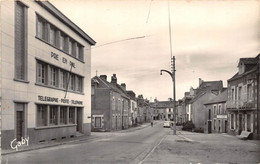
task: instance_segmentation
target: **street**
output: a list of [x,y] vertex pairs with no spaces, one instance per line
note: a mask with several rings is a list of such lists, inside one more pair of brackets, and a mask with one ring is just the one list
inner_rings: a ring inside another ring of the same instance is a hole
[[238,140],[236,137],[225,134],[207,134],[177,131],[177,135],[172,135],[172,132],[170,128],[163,128],[162,122],[157,122],[153,127],[147,126],[141,129],[127,131],[99,133],[94,133],[91,135],[104,136],[90,141],[83,141],[75,142],[58,146],[23,152],[10,154],[2,156],[2,164],[6,163],[10,164],[21,163],[27,164],[32,163],[50,163],[54,164],[59,163],[65,163],[69,164],[73,163],[77,164],[90,163],[260,163],[260,158],[259,141],[253,140],[243,141],[245,140]]

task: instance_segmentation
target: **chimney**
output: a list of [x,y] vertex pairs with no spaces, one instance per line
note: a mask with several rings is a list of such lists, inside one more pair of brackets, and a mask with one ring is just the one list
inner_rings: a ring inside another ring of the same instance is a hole
[[113,76],[111,76],[111,83],[113,84],[117,84],[117,79],[116,74],[113,74]]
[[199,80],[199,87],[203,82],[203,81],[200,77]]
[[121,83],[121,87],[126,91],[126,84],[125,83]]
[[106,81],[107,81],[107,75],[100,75],[100,78]]

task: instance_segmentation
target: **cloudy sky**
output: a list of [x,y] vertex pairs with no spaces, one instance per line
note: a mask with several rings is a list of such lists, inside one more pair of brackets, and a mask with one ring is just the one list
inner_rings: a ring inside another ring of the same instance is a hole
[[[49,0],[55,6],[97,42],[96,46],[92,47],[92,77],[96,75],[96,70],[98,75],[106,74],[109,80],[114,73],[117,75],[118,83],[126,83],[127,90],[133,90],[137,95],[143,94],[145,98],[152,99],[156,97],[160,100],[166,100],[172,96],[172,84],[171,77],[165,73],[161,76],[159,71],[162,69],[170,70],[170,60],[171,56],[170,45],[168,8],[168,1],[164,0],[94,0],[81,1],[79,0]],[[176,57],[176,99],[182,99],[185,92],[189,91],[191,86],[194,88],[198,87],[198,79],[201,78],[206,81],[222,80],[226,88],[227,84],[227,79],[231,78],[237,71],[237,65],[240,57],[254,57],[260,53],[260,41],[259,1],[254,0],[250,1],[202,1],[190,0],[188,1],[177,0],[169,1],[172,44],[172,55]]]

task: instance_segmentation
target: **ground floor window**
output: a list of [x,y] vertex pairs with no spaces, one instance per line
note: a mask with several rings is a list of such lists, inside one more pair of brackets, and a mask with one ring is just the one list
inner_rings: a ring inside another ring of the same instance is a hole
[[49,114],[50,125],[57,125],[57,121],[58,123],[57,118],[58,110],[57,106],[50,106],[50,116]]
[[70,107],[69,110],[69,123],[74,124],[75,122],[75,107]]
[[37,105],[37,126],[46,126],[47,124],[47,105]]
[[100,128],[101,126],[101,117],[95,117],[95,126],[96,128]]
[[62,124],[66,124],[67,118],[67,107],[65,106],[61,106],[60,109],[60,123]]
[[[102,128],[103,126],[103,115],[92,115],[92,126],[95,128]],[[112,120],[114,123],[114,119]],[[112,117],[114,118],[114,116]]]
[[36,110],[37,114],[36,113],[37,121],[37,127],[47,126],[58,125],[71,124],[75,124],[76,122],[76,117],[79,117],[77,116],[76,115],[77,109],[81,109],[80,108],[74,107],[65,106],[49,105],[41,104],[37,104]]

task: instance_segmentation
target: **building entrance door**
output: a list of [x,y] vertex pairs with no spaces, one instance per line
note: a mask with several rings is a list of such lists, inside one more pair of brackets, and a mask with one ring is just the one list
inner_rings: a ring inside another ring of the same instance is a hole
[[223,127],[225,127],[225,131],[223,132],[227,133],[227,120],[225,120],[224,124],[225,122],[225,126]]
[[239,121],[238,134],[240,135],[242,131],[242,114],[239,114]]
[[82,126],[83,122],[83,119],[82,108],[76,108],[77,110],[77,124],[76,131],[78,132],[82,132],[82,128],[83,124]]
[[24,137],[25,135],[25,113],[24,108],[25,110],[25,104],[21,103],[17,103],[15,104],[16,112],[16,137],[17,141],[21,141],[21,137]]
[[211,126],[211,121],[208,121],[208,133],[212,133],[212,128],[211,130],[212,124]]

